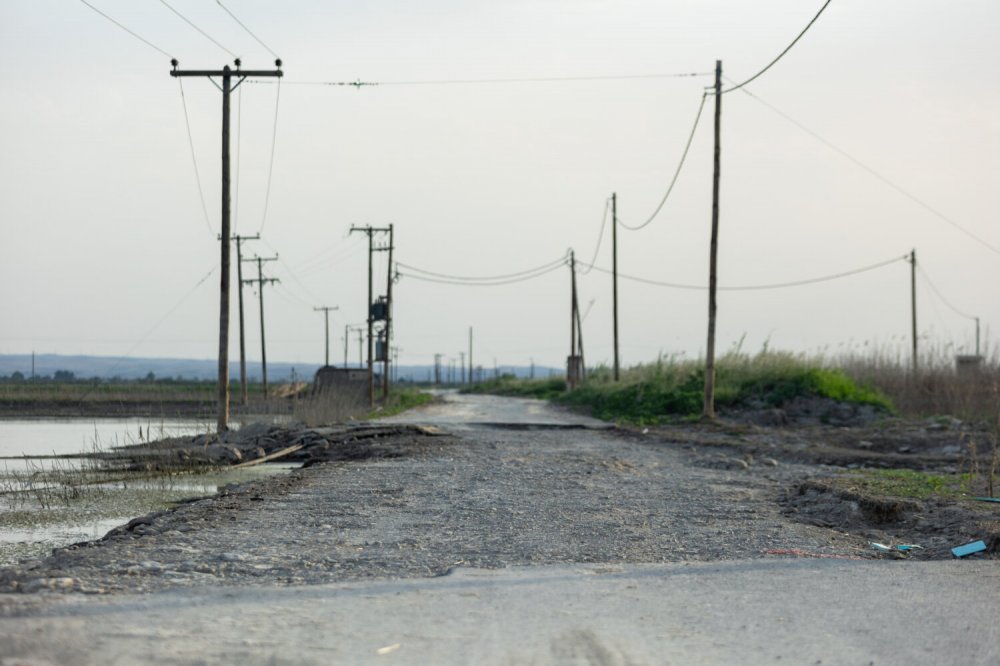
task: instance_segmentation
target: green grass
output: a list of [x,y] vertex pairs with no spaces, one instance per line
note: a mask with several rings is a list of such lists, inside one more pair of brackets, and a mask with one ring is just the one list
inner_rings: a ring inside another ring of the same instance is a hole
[[370,413],[366,418],[381,418],[394,415],[422,405],[428,404],[434,400],[434,396],[418,389],[412,388],[408,388],[394,387],[389,396],[387,401],[379,411]]
[[509,374],[498,378],[485,381],[462,389],[461,393],[484,393],[498,395],[543,399],[555,399],[561,396],[566,390],[565,380],[561,378],[533,379],[518,379]]
[[[585,409],[600,419],[641,424],[659,423],[696,418],[701,415],[703,406],[704,372],[701,362],[661,359],[654,363],[637,366],[624,371],[619,382],[614,382],[608,368],[602,367],[592,371],[584,384],[568,394],[563,379],[537,380],[518,380],[512,377],[504,377],[471,387],[468,391],[550,399]],[[779,407],[798,397],[828,398],[840,402],[871,406],[889,413],[893,412],[892,402],[877,390],[860,385],[839,370],[819,367],[796,355],[765,351],[753,356],[739,353],[726,354],[716,363],[716,405],[717,409]]]
[[936,474],[904,469],[867,469],[850,474],[844,480],[856,490],[860,490],[867,494],[887,497],[921,499],[927,499],[932,497],[955,498],[967,492],[972,479],[970,474]]

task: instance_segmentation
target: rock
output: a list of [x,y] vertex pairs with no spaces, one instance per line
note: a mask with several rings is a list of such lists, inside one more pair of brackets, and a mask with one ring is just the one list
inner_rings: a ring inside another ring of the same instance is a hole
[[872,442],[865,440],[861,440],[856,443],[857,448],[865,450],[870,450],[875,446]]
[[248,558],[244,555],[239,553],[227,552],[219,556],[219,560],[227,562],[242,562]]
[[760,460],[762,464],[773,467],[777,467],[779,465],[778,461],[772,458],[764,458]]

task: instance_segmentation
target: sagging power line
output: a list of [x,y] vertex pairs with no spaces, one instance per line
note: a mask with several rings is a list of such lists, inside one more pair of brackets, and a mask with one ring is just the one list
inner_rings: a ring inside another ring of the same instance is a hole
[[[647,74],[534,77],[506,78],[402,80],[390,81],[363,81],[359,79],[354,81],[287,81],[285,85],[344,87],[409,86],[461,85],[541,83],[644,80],[648,80],[710,76],[712,72],[680,72],[678,73]],[[268,84],[274,82],[253,80],[249,83]]]

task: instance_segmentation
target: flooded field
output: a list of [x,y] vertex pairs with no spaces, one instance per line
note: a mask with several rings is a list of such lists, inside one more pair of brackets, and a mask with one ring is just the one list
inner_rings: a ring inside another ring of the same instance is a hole
[[50,419],[0,419],[0,565],[9,565],[24,559],[45,554],[53,548],[100,537],[115,527],[135,517],[168,507],[175,502],[214,494],[221,486],[287,470],[294,465],[263,465],[238,470],[214,468],[187,473],[156,474],[129,472],[111,469],[86,455],[125,445],[177,436],[192,435],[210,430],[209,424],[192,421],[152,421],[144,419]]

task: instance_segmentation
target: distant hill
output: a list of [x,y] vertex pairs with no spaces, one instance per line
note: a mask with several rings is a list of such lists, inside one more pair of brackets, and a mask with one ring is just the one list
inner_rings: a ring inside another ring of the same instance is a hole
[[[75,355],[37,354],[34,359],[34,373],[36,377],[51,377],[60,371],[73,373],[77,378],[126,379],[141,379],[152,373],[157,378],[174,378],[200,380],[212,380],[217,377],[218,360],[151,358],[123,358]],[[290,381],[294,372],[297,378],[311,380],[320,364],[294,364],[282,362],[268,362],[268,379],[273,382]],[[0,377],[8,377],[17,371],[27,378],[32,375],[32,356],[28,354],[16,355],[0,355]],[[431,365],[402,365],[394,371],[399,380],[421,382],[432,381],[434,369]],[[495,370],[501,374],[513,374],[519,377],[529,377],[532,371],[528,366],[501,366]],[[534,375],[539,378],[562,373],[562,369],[535,366]],[[250,381],[260,381],[260,363],[248,363],[247,372]],[[230,377],[235,380],[239,378],[239,362],[230,362]],[[487,378],[494,375],[494,368],[483,368],[482,373]],[[442,381],[448,381],[448,367],[442,367]]]

